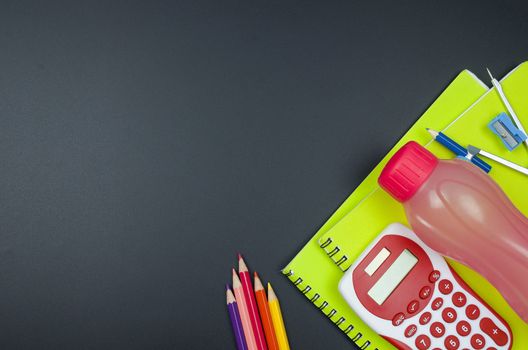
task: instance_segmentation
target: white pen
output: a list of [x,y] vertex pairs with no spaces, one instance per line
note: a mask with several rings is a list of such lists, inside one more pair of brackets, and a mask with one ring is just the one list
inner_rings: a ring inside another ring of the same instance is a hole
[[[487,68],[486,68],[489,75],[491,79],[491,81],[493,85],[497,91],[500,97],[507,109],[510,114],[511,117],[519,130],[521,130],[525,135],[526,133],[521,123],[513,109],[505,95],[502,89],[500,82],[493,77],[489,69]],[[524,141],[527,146],[528,146],[528,138]]]
[[514,163],[497,156],[488,152],[471,145],[470,144],[467,148],[468,152],[473,156],[477,155],[478,154],[495,161],[506,166],[511,168],[526,175],[528,175],[528,169],[518,165]]

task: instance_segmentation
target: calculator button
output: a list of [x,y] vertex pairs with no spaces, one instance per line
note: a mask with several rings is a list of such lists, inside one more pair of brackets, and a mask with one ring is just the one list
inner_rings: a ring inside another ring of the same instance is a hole
[[405,315],[404,314],[400,312],[393,317],[392,322],[393,326],[398,326],[402,324],[405,319]]
[[430,338],[425,335],[420,335],[416,338],[415,343],[416,347],[420,350],[425,350],[430,348],[431,342]]
[[455,306],[460,307],[464,306],[466,304],[467,300],[466,296],[463,293],[459,292],[455,292],[452,297],[452,301]]
[[460,344],[459,340],[456,336],[450,335],[451,336],[447,336],[444,341],[444,344],[447,350],[456,350],[459,348]]
[[475,305],[473,304],[471,304],[467,306],[465,311],[466,315],[470,320],[474,320],[478,318],[480,316],[480,312],[479,308]]
[[440,297],[436,298],[435,298],[432,303],[432,310],[436,311],[437,310],[441,308],[443,304],[443,299]]
[[446,307],[442,312],[442,317],[445,322],[450,323],[454,322],[455,321],[457,317],[457,313],[456,312],[453,308],[449,307]]
[[485,340],[483,336],[479,334],[474,334],[471,338],[471,345],[476,349],[482,349],[485,345]]
[[424,312],[420,317],[419,322],[421,325],[425,325],[430,321],[432,316],[430,312]]
[[445,333],[445,327],[442,323],[438,322],[435,322],[431,324],[430,329],[432,336],[437,338],[442,337]]
[[404,333],[405,337],[409,338],[413,336],[417,331],[417,326],[413,324],[411,325],[410,325],[406,328]]
[[497,345],[502,346],[506,345],[508,341],[508,337],[506,333],[499,328],[491,319],[486,317],[480,321],[480,326],[481,330],[491,338]]
[[446,279],[444,279],[439,282],[439,289],[442,294],[446,295],[451,293],[453,289],[453,285],[452,282]]
[[431,283],[435,283],[440,277],[440,271],[436,270],[435,270],[430,273],[429,278],[428,278]]
[[419,302],[416,300],[412,300],[407,307],[407,310],[409,314],[413,314],[417,312],[419,308]]
[[456,328],[457,332],[460,336],[467,336],[471,331],[471,325],[466,321],[461,321],[457,324]]
[[419,295],[421,299],[426,299],[430,296],[431,292],[431,287],[427,286],[425,286],[420,290]]

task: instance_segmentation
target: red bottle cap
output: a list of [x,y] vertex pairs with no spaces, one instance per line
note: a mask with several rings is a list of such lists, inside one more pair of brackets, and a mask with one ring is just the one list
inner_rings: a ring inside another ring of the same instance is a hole
[[403,202],[409,200],[429,177],[438,163],[438,159],[429,151],[414,141],[410,141],[397,151],[388,162],[382,171],[378,179],[379,185],[387,192],[398,201]]

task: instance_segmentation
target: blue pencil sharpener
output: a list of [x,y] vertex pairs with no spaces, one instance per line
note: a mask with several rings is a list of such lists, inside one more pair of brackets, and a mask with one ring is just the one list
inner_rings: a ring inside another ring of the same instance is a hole
[[526,134],[517,128],[510,118],[506,113],[501,113],[490,122],[489,121],[488,127],[497,135],[498,135],[508,150],[512,151],[514,149],[526,140],[527,136]]

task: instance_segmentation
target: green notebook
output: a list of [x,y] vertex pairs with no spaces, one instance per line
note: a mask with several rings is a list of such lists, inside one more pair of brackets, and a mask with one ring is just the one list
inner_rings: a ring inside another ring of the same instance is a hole
[[[402,205],[394,200],[375,184],[375,189],[369,194],[351,211],[326,233],[320,237],[319,242],[321,246],[342,270],[346,270],[375,237],[389,224],[395,222],[407,223]],[[519,164],[528,164],[528,152],[523,144],[510,153],[503,145],[499,138],[488,129],[487,123],[505,109],[495,88],[487,92],[474,104],[458,117],[441,130],[463,145],[472,144]],[[449,261],[451,265],[472,288],[496,311],[508,322],[512,329],[514,341],[512,349],[525,349],[528,342],[528,325],[517,316],[494,287],[477,273],[462,265],[453,261]],[[503,188],[513,202],[524,214],[528,216],[528,196],[521,190],[528,185],[528,177],[502,165],[487,160],[493,167],[490,176]],[[522,122],[528,126],[528,100],[525,96],[528,92],[528,62],[514,69],[501,83],[509,100]],[[453,158],[453,154],[431,139],[428,133],[422,129],[414,139],[423,144],[440,158]],[[385,158],[378,167],[387,163]]]
[[[319,246],[318,242],[322,236],[356,206],[367,194],[371,193],[376,186],[376,180],[381,168],[379,164],[373,171],[356,189],[283,270],[283,272],[309,300],[362,349],[389,349],[393,347],[380,337],[362,322],[350,309],[337,290],[338,283],[343,273]],[[489,89],[469,71],[463,71],[454,80],[395,147],[398,147],[408,140],[421,138],[425,125],[442,129],[458,116]],[[392,149],[391,154],[396,150]]]

